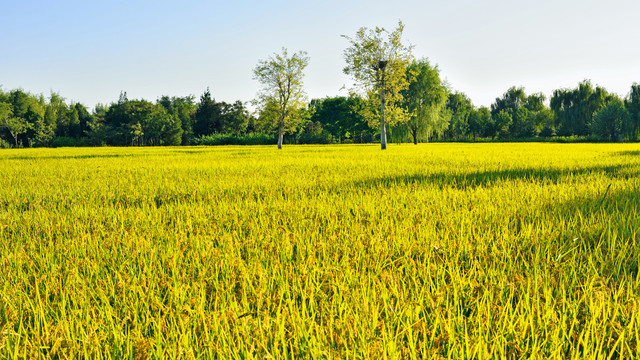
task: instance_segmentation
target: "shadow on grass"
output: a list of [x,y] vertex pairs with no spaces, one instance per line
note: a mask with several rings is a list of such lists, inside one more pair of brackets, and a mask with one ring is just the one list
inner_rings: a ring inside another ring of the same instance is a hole
[[69,159],[79,159],[102,158],[111,158],[130,157],[149,156],[149,154],[92,154],[88,155],[73,155],[51,156],[16,156],[0,157],[0,160],[51,160],[58,159],[62,160]]
[[484,171],[455,174],[449,173],[417,174],[411,174],[377,177],[344,184],[345,188],[363,188],[368,189],[373,188],[407,186],[425,184],[430,184],[442,187],[451,187],[461,189],[473,188],[483,186],[491,186],[500,182],[518,180],[537,182],[557,183],[572,177],[578,177],[590,174],[603,174],[612,178],[628,178],[637,174],[637,168],[634,173],[622,170],[629,170],[629,168],[622,165],[611,165],[609,166],[598,166],[574,169],[546,169],[530,168]]
[[586,196],[580,196],[564,202],[549,202],[539,210],[554,213],[566,220],[567,227],[564,234],[557,241],[562,253],[576,251],[577,260],[583,263],[590,259],[598,273],[605,278],[617,283],[625,279],[635,281],[640,269],[640,252],[635,244],[636,242],[637,230],[640,226],[640,217],[636,215],[640,210],[640,189],[634,188],[612,191],[608,190],[596,195]]
[[627,151],[622,151],[614,153],[612,154],[615,156],[640,156],[640,150],[629,150]]

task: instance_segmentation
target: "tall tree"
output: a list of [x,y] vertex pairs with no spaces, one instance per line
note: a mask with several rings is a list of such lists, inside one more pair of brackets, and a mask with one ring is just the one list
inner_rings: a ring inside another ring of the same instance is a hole
[[632,140],[637,140],[639,135],[640,127],[640,84],[634,83],[631,88],[631,90],[625,102],[626,109],[627,109],[629,114],[626,129],[627,136]]
[[450,93],[446,105],[451,115],[451,118],[448,129],[445,135],[450,138],[458,138],[466,135],[469,131],[469,126],[468,119],[474,108],[472,101],[465,93],[455,91],[457,92]]
[[[45,101],[43,95],[35,96],[25,92],[21,89],[13,90],[8,93],[3,94],[3,101],[11,105],[12,113],[14,118],[23,119],[26,121],[26,132],[21,132],[18,137],[20,142],[26,146],[32,146],[34,142],[39,145],[44,145],[53,137],[53,127],[46,127],[44,123]],[[42,138],[43,142],[37,141]]]
[[370,117],[370,125],[375,126],[378,122],[380,126],[381,149],[385,150],[387,146],[387,138],[386,125],[408,120],[408,112],[399,106],[403,98],[401,92],[407,89],[411,80],[407,75],[407,68],[413,58],[411,52],[413,47],[402,43],[403,23],[399,22],[398,26],[393,32],[389,32],[383,28],[368,29],[364,27],[360,28],[354,37],[344,36],[351,45],[343,52],[347,66],[343,69],[344,73],[353,77],[357,83],[357,87],[365,92],[370,99],[376,99],[380,109],[379,118]]
[[179,97],[162,96],[157,103],[163,106],[167,112],[177,117],[180,122],[180,126],[182,130],[182,137],[181,144],[186,145],[190,144],[194,134],[193,127],[193,122],[196,111],[196,107],[193,96]]
[[[279,138],[281,133],[283,138],[285,134],[290,135],[299,135],[299,130],[304,130],[304,126],[307,122],[309,117],[309,112],[303,107],[295,107],[288,110],[283,120],[281,122],[282,109],[280,105],[277,101],[273,100],[261,106],[258,113],[258,117],[255,121],[255,128],[258,132],[278,135],[278,142],[280,146],[284,140]],[[281,146],[277,148],[281,149]]]
[[492,138],[495,138],[495,136],[504,137],[509,131],[509,127],[511,126],[513,119],[511,114],[508,110],[504,109],[494,116],[492,116],[493,120],[493,125]]
[[216,102],[212,97],[209,88],[205,92],[201,97],[194,114],[193,134],[197,137],[209,135],[215,133],[221,133],[223,128],[222,123],[222,108],[221,104]]
[[176,115],[168,113],[162,105],[158,104],[153,104],[145,100],[134,100],[127,103],[126,112],[127,124],[126,126],[127,134],[126,138],[129,144],[133,144],[137,142],[143,145],[159,146],[160,145],[180,145],[182,138],[182,130],[180,126],[180,121]]
[[17,117],[13,117],[13,111],[10,103],[0,103],[0,127],[5,128],[10,134],[13,138],[16,147],[19,147],[18,137],[27,131],[28,125],[24,118]]
[[98,103],[94,108],[92,116],[88,119],[87,128],[87,135],[93,144],[93,145],[100,146],[107,144],[113,136],[114,132],[112,126],[108,124],[106,120],[109,109],[106,105]]
[[236,136],[240,135],[246,131],[249,122],[250,116],[249,112],[241,101],[237,101],[232,104],[228,104],[223,102],[222,111],[223,109],[223,129],[224,133],[231,134]]
[[313,109],[310,121],[321,124],[322,128],[333,136],[333,138],[341,142],[347,141],[362,142],[371,138],[372,130],[368,125],[363,111],[366,105],[365,101],[361,98],[357,96],[350,96],[348,97],[329,97],[322,99],[316,99],[312,100],[310,105]]
[[290,120],[295,119],[295,113],[304,107],[305,95],[303,86],[304,70],[310,62],[306,52],[301,51],[290,56],[284,47],[281,54],[275,53],[266,60],[260,60],[258,64],[254,69],[254,79],[258,81],[262,87],[258,94],[256,104],[265,109],[269,106],[276,105],[277,115],[278,143],[278,149],[282,149],[283,138],[285,127]]
[[413,139],[414,144],[418,144],[418,136],[424,136],[427,140],[435,133],[441,135],[447,129],[449,117],[445,111],[446,103],[448,99],[449,92],[445,84],[441,81],[438,66],[432,66],[427,59],[420,59],[422,60],[412,62],[408,69],[409,76],[413,77],[408,88],[402,92],[404,100],[403,103],[410,113],[409,119],[406,124]]
[[89,130],[89,123],[93,120],[93,115],[89,113],[86,107],[80,103],[75,103],[74,107],[78,115],[79,125],[79,137],[85,136]]
[[614,96],[601,87],[594,88],[589,80],[585,80],[578,84],[578,88],[572,89],[559,89],[554,91],[550,101],[550,106],[556,115],[558,131],[559,135],[588,135],[591,129],[590,125],[593,119],[594,113],[603,108],[606,104],[614,99]]
[[493,126],[490,110],[486,107],[482,106],[477,109],[473,109],[470,113],[468,119],[468,127],[469,131],[475,140],[477,136],[485,135],[486,129],[494,127]]
[[611,141],[617,141],[621,139],[624,124],[626,123],[628,114],[622,101],[616,98],[612,100],[600,110],[595,113],[592,124],[590,124],[591,132],[596,135],[604,139]]
[[[526,132],[527,124],[525,123],[529,115],[528,110],[524,107],[527,101],[527,97],[523,87],[514,87],[509,88],[501,97],[496,98],[494,103],[491,106],[491,112],[496,124],[497,123],[504,122],[508,113],[511,119],[508,131],[501,134],[507,133],[514,137],[523,136]],[[506,112],[502,115],[500,115],[500,119],[498,119],[499,113]]]

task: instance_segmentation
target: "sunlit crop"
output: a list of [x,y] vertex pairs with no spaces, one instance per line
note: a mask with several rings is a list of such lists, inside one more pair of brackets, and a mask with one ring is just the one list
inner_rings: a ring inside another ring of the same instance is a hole
[[373,145],[262,147],[32,149],[0,151],[0,358],[370,358],[630,358],[640,352],[640,217],[640,145],[634,144],[392,144],[386,152]]

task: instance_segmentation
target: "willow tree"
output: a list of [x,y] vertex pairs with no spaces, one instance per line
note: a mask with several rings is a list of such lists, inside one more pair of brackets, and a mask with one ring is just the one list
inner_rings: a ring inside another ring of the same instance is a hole
[[449,91],[446,85],[440,78],[439,70],[437,65],[433,66],[429,63],[428,59],[423,59],[418,61],[414,61],[409,67],[410,76],[415,76],[407,90],[403,91],[404,104],[411,114],[406,125],[413,138],[414,144],[417,144],[419,135],[424,135],[427,139],[434,134],[442,135],[449,125],[449,120],[452,113],[445,108],[449,97]]
[[284,47],[281,54],[275,53],[266,60],[260,60],[258,64],[254,69],[254,79],[259,81],[262,87],[258,94],[256,103],[262,110],[274,107],[277,114],[274,118],[275,126],[278,130],[278,149],[282,149],[283,136],[285,129],[295,118],[300,108],[304,107],[306,98],[303,86],[304,70],[308,64],[309,60],[306,52],[301,51],[290,56]]
[[625,102],[625,106],[629,113],[628,122],[627,121],[626,132],[631,140],[636,141],[638,137],[640,130],[640,84],[634,83],[631,88],[631,90]]
[[413,47],[402,43],[403,23],[399,22],[398,26],[393,32],[389,32],[383,28],[368,29],[364,27],[360,28],[354,37],[342,35],[350,42],[350,46],[344,51],[344,57],[347,64],[343,71],[356,81],[355,88],[367,94],[368,98],[379,104],[379,116],[368,116],[369,125],[373,127],[380,124],[381,149],[385,150],[387,146],[386,129],[387,124],[391,125],[408,120],[408,112],[399,105],[403,98],[401,91],[407,89],[411,79],[407,75],[407,68],[413,58],[411,52]]

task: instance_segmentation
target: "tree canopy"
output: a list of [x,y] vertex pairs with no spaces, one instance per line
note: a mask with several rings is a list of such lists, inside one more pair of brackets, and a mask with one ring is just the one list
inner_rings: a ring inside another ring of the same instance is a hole
[[[395,31],[390,32],[378,26],[374,29],[360,28],[354,37],[342,36],[348,40],[350,45],[344,52],[344,57],[347,65],[343,70],[345,74],[352,76],[356,82],[355,89],[365,93],[370,100],[376,99],[379,105],[377,109],[372,111],[368,119],[371,126],[380,125],[381,148],[386,150],[387,144],[386,123],[392,125],[398,122],[404,122],[409,118],[408,113],[400,104],[403,99],[402,91],[407,89],[412,79],[407,76],[407,68],[413,58],[411,52],[413,47],[402,42],[403,25],[400,21]],[[379,110],[379,116],[373,116]]]
[[413,139],[414,144],[418,144],[418,137],[422,136],[426,141],[434,134],[442,135],[449,125],[450,113],[446,109],[446,105],[449,95],[449,91],[447,87],[440,78],[440,73],[437,65],[434,66],[429,63],[428,59],[422,59],[411,63],[408,68],[408,74],[410,83],[408,88],[402,92],[403,100],[402,105],[409,111],[409,118],[406,125]]
[[261,60],[254,69],[254,78],[263,86],[257,96],[256,104],[264,111],[275,111],[275,117],[267,117],[276,123],[278,134],[278,149],[282,149],[283,138],[285,127],[295,127],[296,117],[299,110],[305,107],[305,101],[306,97],[303,84],[304,70],[310,62],[306,52],[302,51],[289,55],[287,49],[283,48],[281,54],[275,53],[266,60]]

